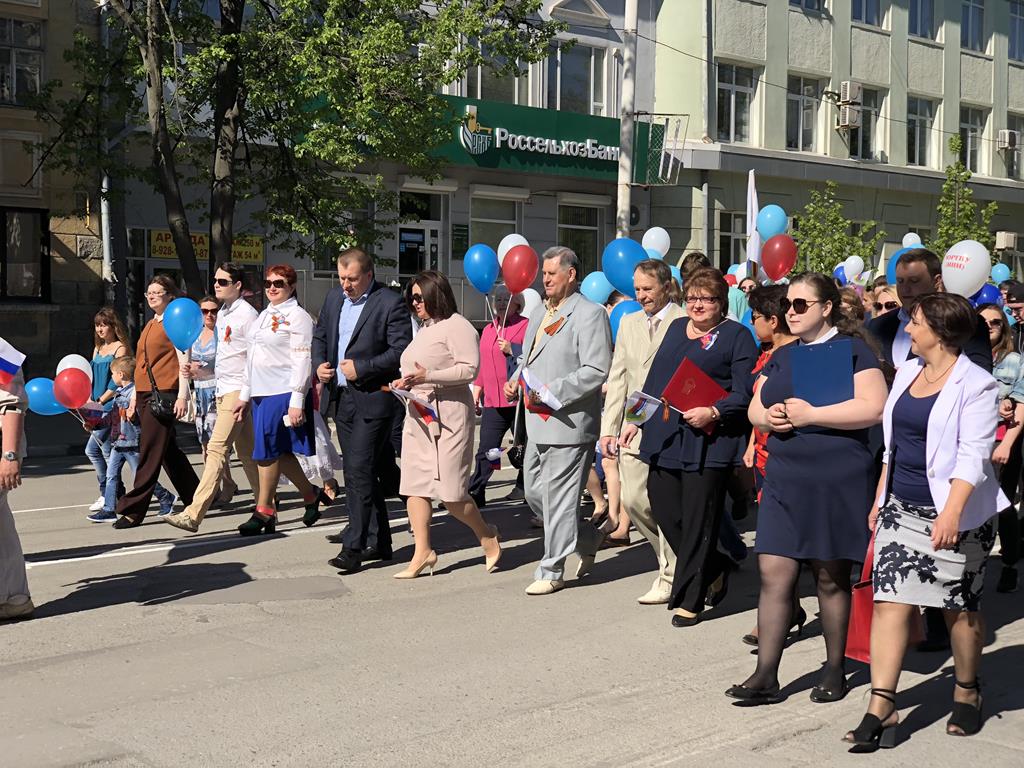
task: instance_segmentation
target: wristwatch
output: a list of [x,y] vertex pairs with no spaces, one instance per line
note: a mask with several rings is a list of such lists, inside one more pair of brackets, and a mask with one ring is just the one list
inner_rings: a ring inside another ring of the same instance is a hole
[[19,459],[17,454],[13,451],[4,451],[0,456],[4,460],[9,461],[13,461],[17,462]]

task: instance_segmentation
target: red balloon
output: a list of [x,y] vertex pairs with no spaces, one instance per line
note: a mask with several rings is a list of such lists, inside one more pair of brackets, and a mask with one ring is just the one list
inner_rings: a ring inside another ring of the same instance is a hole
[[787,234],[778,234],[769,239],[762,247],[761,256],[761,266],[769,278],[774,281],[779,280],[791,271],[796,264],[798,253],[797,245],[791,236]]
[[70,409],[79,408],[90,400],[91,394],[91,384],[87,375],[84,371],[74,368],[64,370],[55,377],[53,390],[55,399],[62,405]]
[[503,281],[511,294],[519,293],[531,286],[537,276],[539,265],[537,253],[528,245],[522,244],[510,249],[506,254],[501,266]]
[[730,286],[737,286],[737,277],[733,274],[726,274],[724,277],[726,283]]

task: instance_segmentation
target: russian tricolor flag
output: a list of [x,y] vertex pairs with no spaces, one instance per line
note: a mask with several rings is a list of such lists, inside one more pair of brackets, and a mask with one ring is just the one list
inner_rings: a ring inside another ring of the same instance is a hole
[[542,399],[540,403],[533,403],[530,397],[531,393],[536,390],[530,386],[526,369],[524,369],[520,376],[519,384],[524,393],[524,402],[525,406],[528,411],[537,415],[544,421],[548,420],[555,411],[547,404]]
[[12,346],[4,339],[0,337],[0,384],[5,385],[9,384],[20,369],[26,357],[27,356],[20,352]]
[[424,422],[428,425],[439,419],[438,418],[437,412],[432,408],[416,400],[412,400],[411,403]]

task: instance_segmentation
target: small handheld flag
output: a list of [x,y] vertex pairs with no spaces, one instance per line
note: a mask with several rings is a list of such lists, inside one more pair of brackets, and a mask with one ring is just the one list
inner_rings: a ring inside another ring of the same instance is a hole
[[20,369],[27,356],[17,350],[4,339],[0,336],[0,384],[5,385],[10,384],[13,379]]
[[624,421],[629,424],[641,425],[645,423],[654,416],[662,402],[638,390],[636,390],[628,397],[625,408]]

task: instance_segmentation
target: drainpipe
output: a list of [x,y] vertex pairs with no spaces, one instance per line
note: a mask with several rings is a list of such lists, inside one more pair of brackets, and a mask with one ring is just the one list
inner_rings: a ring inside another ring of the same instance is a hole
[[638,15],[638,0],[626,0],[624,11],[623,50],[623,76],[621,86],[619,158],[617,184],[616,237],[629,237],[631,197],[631,185],[633,177],[636,59]]
[[[714,87],[714,47],[712,30],[713,10],[713,0],[703,0],[704,20],[702,27],[702,39],[704,50],[702,89],[703,125],[702,140],[711,135],[711,97]],[[710,172],[702,169],[701,175],[702,210],[703,220],[703,241],[704,251],[709,260],[714,264],[712,241],[713,226],[709,184]]]
[[[110,176],[104,171],[101,181],[100,220],[102,256],[102,278],[104,283],[105,303],[112,303],[114,299],[113,293],[115,280],[113,269],[113,263],[110,220]],[[109,51],[110,45],[110,35],[107,20],[109,9],[107,0],[101,0],[99,8],[100,37],[102,46],[105,52]],[[106,126],[103,126],[103,134],[100,140],[102,154],[105,158],[110,150]],[[104,92],[102,99],[105,106],[106,97]]]

